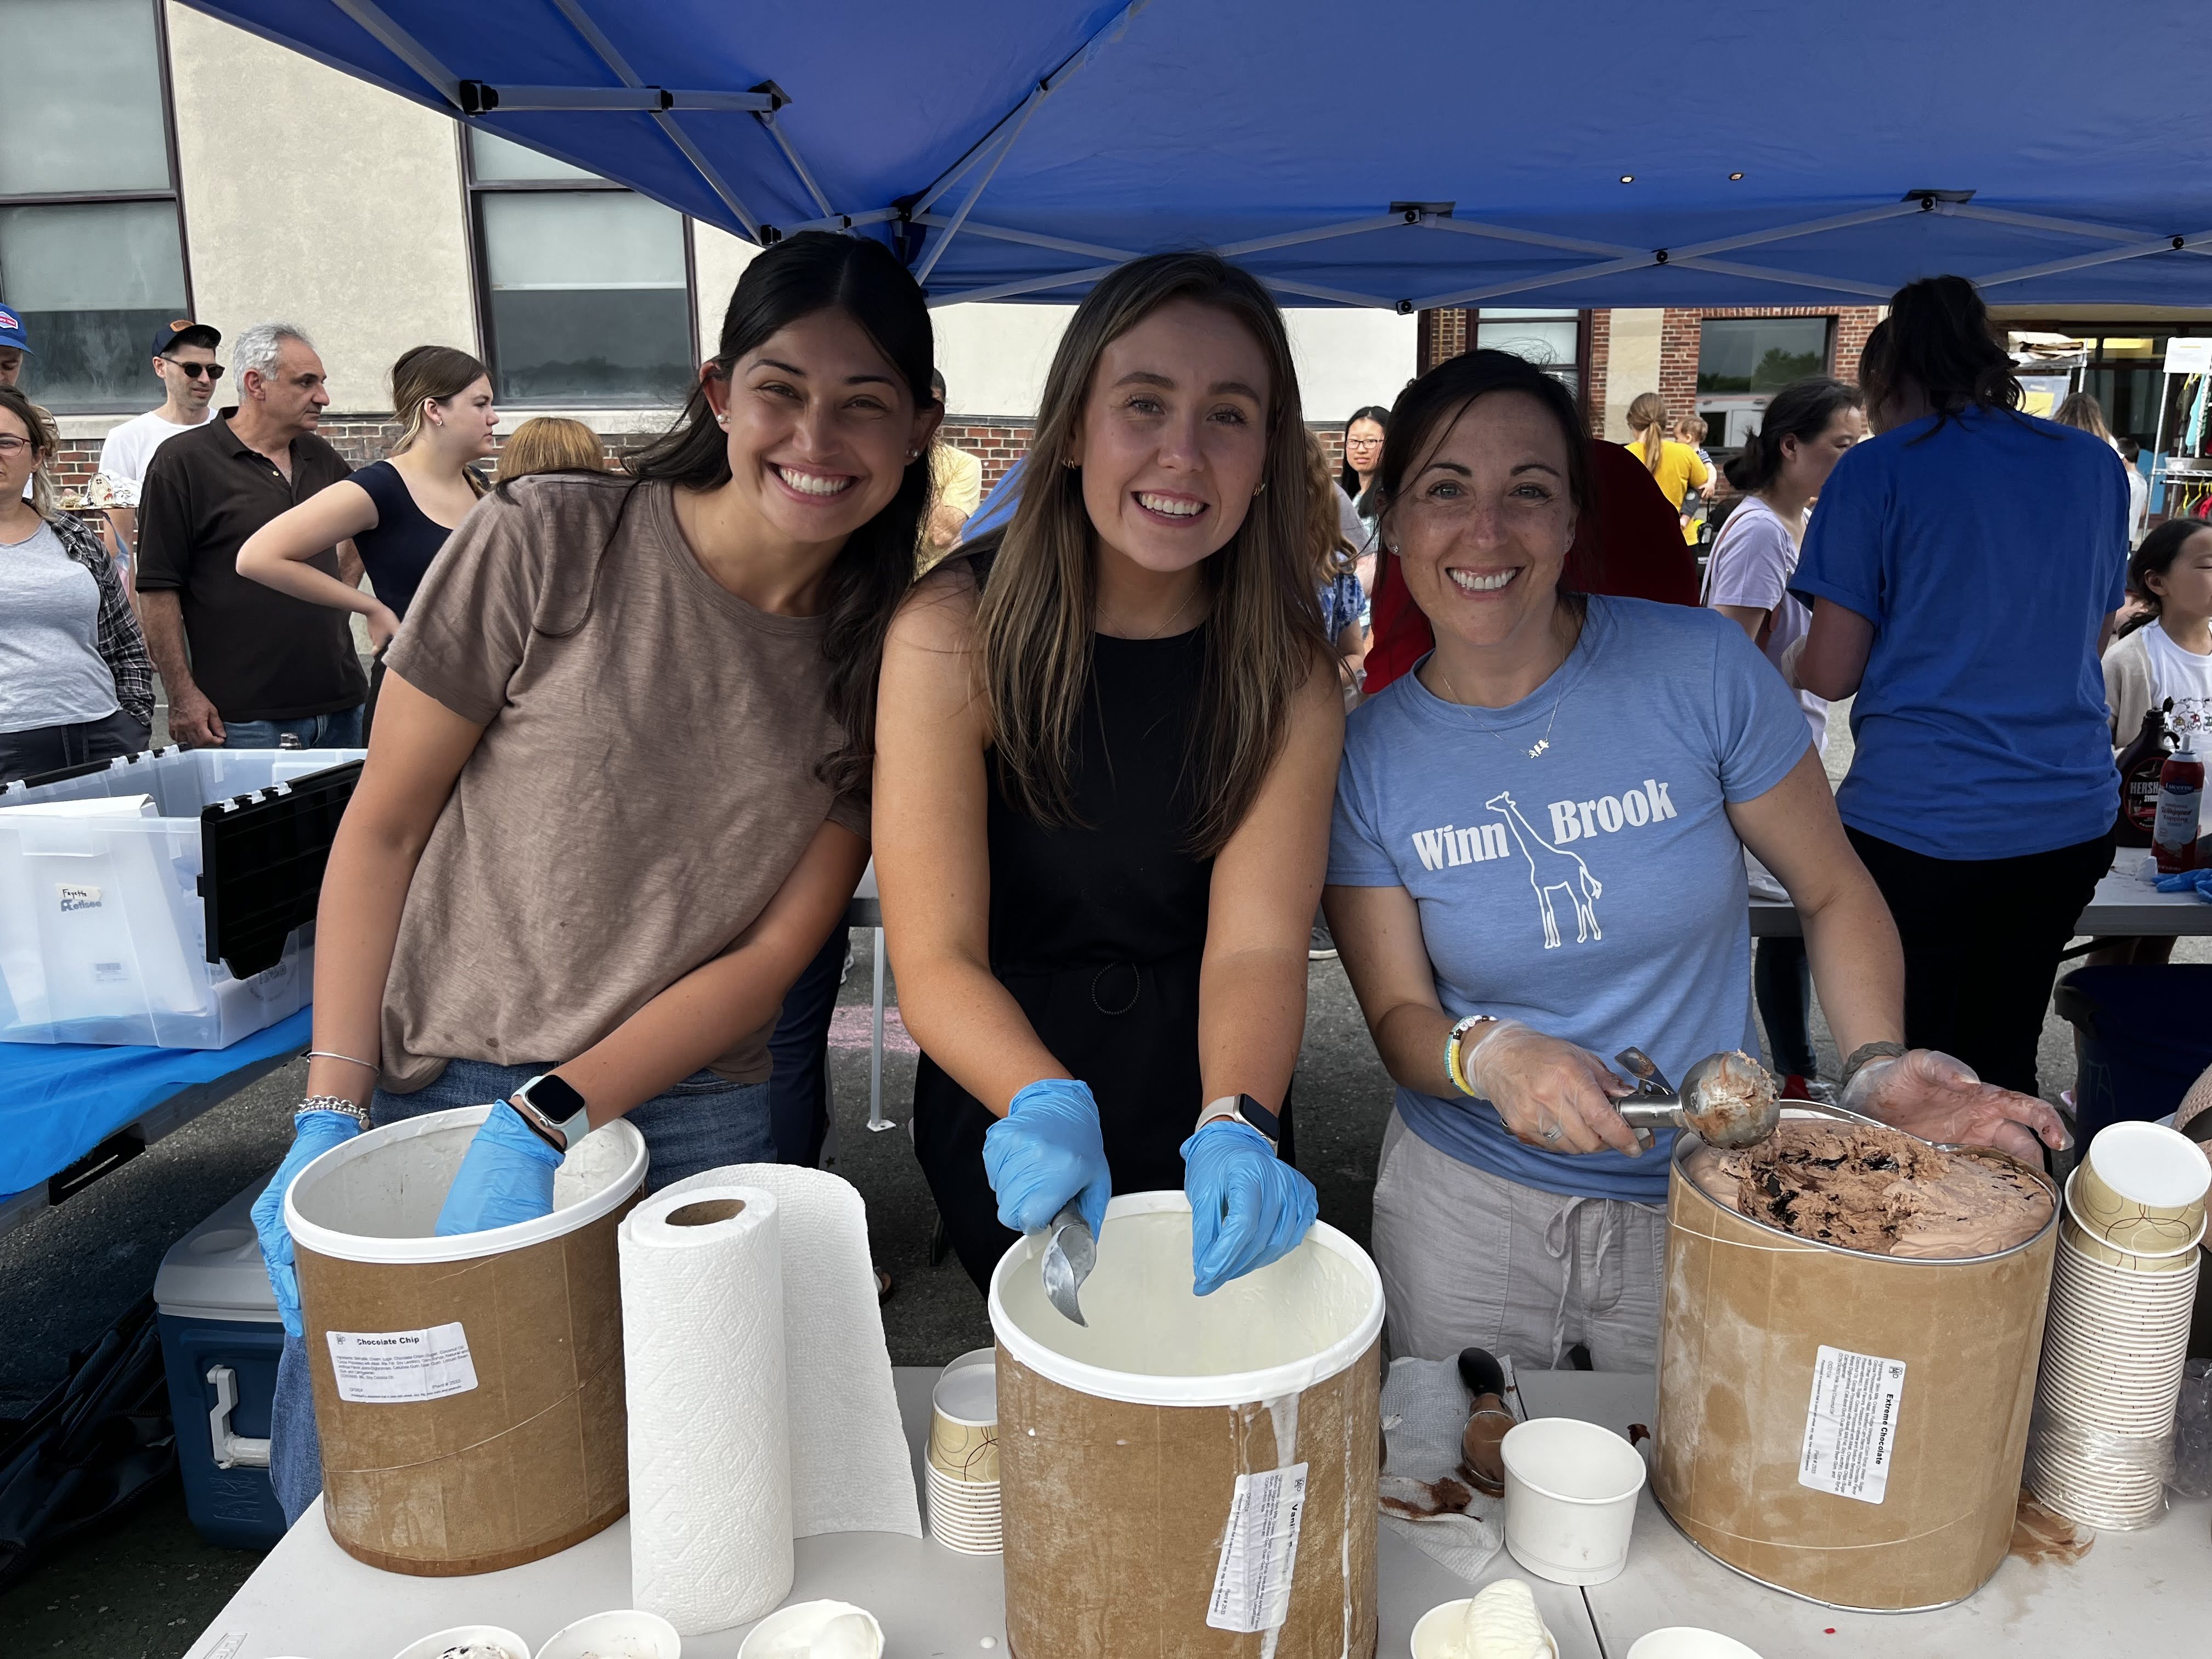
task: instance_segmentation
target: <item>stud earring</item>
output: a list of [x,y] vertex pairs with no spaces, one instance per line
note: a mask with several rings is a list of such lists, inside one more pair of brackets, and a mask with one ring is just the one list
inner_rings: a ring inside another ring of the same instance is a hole
[[1254,491],[1255,498],[1265,493],[1267,488],[1267,481],[1263,481]]
[[906,453],[906,461],[911,463],[917,459],[919,455],[919,451],[911,449]]
[[716,423],[720,427],[726,429],[729,424],[729,416],[726,414],[720,414],[715,416]]

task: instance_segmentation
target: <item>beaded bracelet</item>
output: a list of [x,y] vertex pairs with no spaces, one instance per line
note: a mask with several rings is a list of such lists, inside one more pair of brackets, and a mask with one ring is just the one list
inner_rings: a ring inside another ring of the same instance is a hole
[[1446,1073],[1455,1087],[1469,1097],[1479,1097],[1464,1073],[1462,1058],[1464,1039],[1468,1032],[1478,1024],[1497,1023],[1496,1017],[1485,1014],[1466,1016],[1453,1026],[1445,1044],[1444,1060]]

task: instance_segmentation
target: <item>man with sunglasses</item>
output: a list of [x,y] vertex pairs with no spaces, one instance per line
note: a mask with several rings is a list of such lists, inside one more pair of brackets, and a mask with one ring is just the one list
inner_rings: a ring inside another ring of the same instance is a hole
[[152,368],[167,392],[161,407],[125,422],[107,434],[101,452],[98,472],[107,480],[116,503],[106,508],[106,516],[127,558],[136,556],[138,489],[155,452],[169,438],[203,425],[211,417],[214,393],[225,369],[215,361],[221,335],[214,327],[179,318],[158,327],[153,337]]

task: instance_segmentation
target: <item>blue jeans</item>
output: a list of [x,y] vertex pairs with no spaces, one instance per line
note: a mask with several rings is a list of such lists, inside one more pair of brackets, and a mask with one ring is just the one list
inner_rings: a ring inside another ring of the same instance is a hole
[[840,922],[785,996],[780,1018],[769,1042],[773,1066],[770,1116],[776,1159],[784,1164],[811,1167],[819,1165],[830,1121],[828,1038],[849,945],[849,931]]
[[330,714],[283,720],[225,721],[224,747],[233,749],[276,749],[282,736],[298,738],[303,747],[313,750],[348,749],[362,747],[363,704]]
[[[648,1193],[698,1174],[730,1164],[776,1161],[769,1126],[769,1085],[735,1084],[703,1069],[629,1112],[626,1118],[644,1136],[650,1159],[645,1188]],[[273,1491],[289,1525],[296,1522],[322,1489],[319,1446],[305,1345],[288,1334],[280,1359],[271,1411],[270,1474]],[[499,1100],[550,1065],[511,1066],[468,1060],[453,1060],[433,1084],[406,1096],[378,1090],[371,1104],[373,1121],[380,1126],[407,1118]]]

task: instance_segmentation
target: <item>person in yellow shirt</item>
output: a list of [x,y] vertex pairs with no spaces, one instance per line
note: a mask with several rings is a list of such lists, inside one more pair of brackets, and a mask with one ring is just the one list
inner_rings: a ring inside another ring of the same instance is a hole
[[[944,558],[957,543],[963,525],[981,503],[982,471],[980,458],[940,441],[932,447],[933,505],[920,536],[916,551],[917,579]],[[932,389],[940,411],[946,408],[946,386],[941,374],[933,372]]]
[[[1626,447],[1638,455],[1670,503],[1680,513],[1686,495],[1693,488],[1703,490],[1711,481],[1712,471],[1694,448],[1666,437],[1667,419],[1664,404],[1656,392],[1640,394],[1630,404],[1626,418],[1634,437]],[[1694,529],[1685,526],[1685,539],[1692,545],[1697,541]]]

